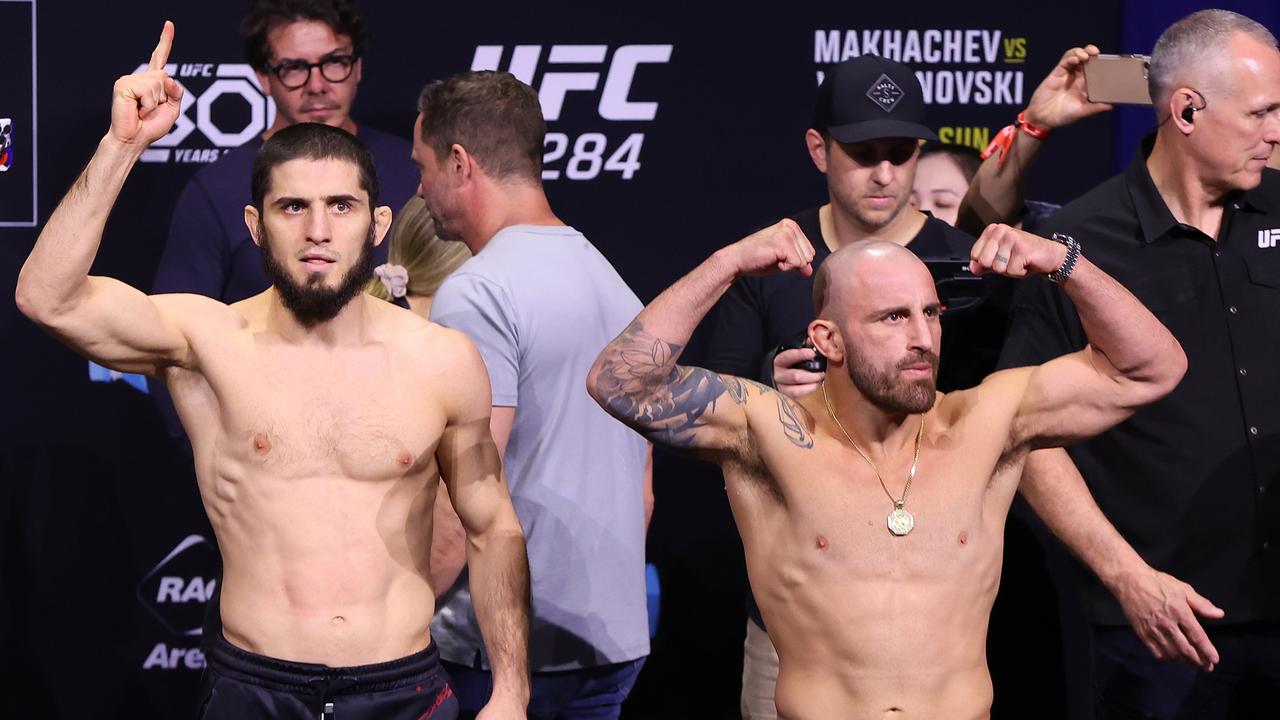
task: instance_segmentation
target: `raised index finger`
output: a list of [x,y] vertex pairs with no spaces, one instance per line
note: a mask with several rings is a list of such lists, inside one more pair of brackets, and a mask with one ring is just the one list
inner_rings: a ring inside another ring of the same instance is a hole
[[151,55],[149,65],[149,69],[154,70],[163,70],[167,63],[171,48],[175,30],[173,22],[166,20],[163,27],[158,43]]

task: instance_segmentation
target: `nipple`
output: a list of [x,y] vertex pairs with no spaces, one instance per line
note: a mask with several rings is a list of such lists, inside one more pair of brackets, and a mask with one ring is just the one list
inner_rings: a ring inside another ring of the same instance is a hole
[[253,436],[253,444],[254,450],[260,454],[265,454],[271,450],[271,444],[268,438],[264,433],[258,432]]
[[407,450],[402,450],[397,457],[397,463],[404,468],[408,468],[412,463],[413,458]]
[[824,535],[819,534],[816,538],[816,547],[820,550],[824,550],[828,547],[829,543],[827,539]]
[[961,545],[965,545],[968,539],[968,535],[967,531],[961,531],[958,536],[958,543]]

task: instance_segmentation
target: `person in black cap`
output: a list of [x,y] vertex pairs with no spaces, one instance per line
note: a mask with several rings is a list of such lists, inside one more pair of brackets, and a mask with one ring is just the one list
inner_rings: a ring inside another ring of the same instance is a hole
[[[919,82],[908,66],[870,54],[845,61],[829,70],[819,88],[811,126],[805,133],[806,146],[816,168],[827,176],[828,202],[792,216],[814,247],[814,271],[832,252],[855,242],[872,238],[903,245],[938,268],[948,267],[945,258],[968,258],[974,238],[908,204],[922,140],[938,140],[925,123],[925,104]],[[738,279],[718,304],[707,367],[719,372],[760,380],[797,399],[813,391],[824,378],[813,349],[799,346],[815,313],[811,298],[812,277],[789,273]],[[998,304],[947,313],[943,323],[950,341],[943,351],[938,389],[946,391],[975,385],[994,368],[1005,320]],[[773,688],[777,675],[777,657],[750,594],[745,648],[742,717],[757,720],[774,718]],[[984,285],[986,280],[969,279],[960,283]]]

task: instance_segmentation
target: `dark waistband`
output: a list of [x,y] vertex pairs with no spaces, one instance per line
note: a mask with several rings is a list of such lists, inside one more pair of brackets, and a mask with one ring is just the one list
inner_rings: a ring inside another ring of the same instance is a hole
[[380,663],[346,667],[335,667],[319,664],[294,662],[256,654],[233,645],[219,633],[213,640],[208,658],[209,666],[216,671],[240,675],[258,684],[288,691],[332,695],[380,691],[403,685],[406,681],[442,674],[437,648],[433,640],[424,650],[402,658]]

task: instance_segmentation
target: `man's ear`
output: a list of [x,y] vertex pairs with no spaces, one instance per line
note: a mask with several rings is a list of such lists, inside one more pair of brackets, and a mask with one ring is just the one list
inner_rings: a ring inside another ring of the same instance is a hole
[[258,209],[252,205],[246,205],[244,209],[244,220],[253,241],[257,245],[261,248],[261,240],[258,235],[260,216]]
[[474,157],[462,146],[456,143],[451,146],[448,160],[450,173],[458,186],[466,185],[474,179],[474,175],[479,169]]
[[828,154],[824,137],[817,131],[811,128],[806,131],[805,137],[806,147],[813,162],[819,171],[825,174],[827,171],[827,164]]
[[808,330],[808,337],[815,350],[833,363],[844,363],[844,354],[843,339],[840,335],[839,330],[831,320],[817,319],[810,323]]
[[393,215],[392,209],[388,206],[379,206],[374,209],[373,215],[374,231],[374,242],[375,246],[381,245],[392,223]]

